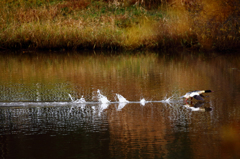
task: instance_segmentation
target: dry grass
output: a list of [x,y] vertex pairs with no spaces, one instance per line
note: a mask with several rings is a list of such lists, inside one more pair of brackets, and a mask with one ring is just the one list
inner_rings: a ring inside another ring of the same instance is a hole
[[210,2],[203,0],[187,1],[183,2],[178,0],[165,2],[156,1],[119,1],[115,0],[111,1],[69,0],[63,1],[53,0],[50,2],[43,0],[34,1],[30,4],[26,4],[21,1],[16,1],[5,0],[0,3],[3,7],[0,12],[1,17],[0,22],[0,48],[4,49],[8,48],[41,49],[69,49],[86,48],[95,49],[99,48],[110,49],[136,49],[143,48],[147,49],[162,48],[173,48],[210,49],[224,50],[229,49],[238,48],[239,44],[239,28],[240,2],[233,0],[214,0]]

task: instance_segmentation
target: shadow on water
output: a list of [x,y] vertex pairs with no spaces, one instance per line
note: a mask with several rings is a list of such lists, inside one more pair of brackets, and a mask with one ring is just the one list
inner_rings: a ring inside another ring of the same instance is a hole
[[[240,130],[239,118],[240,114],[239,102],[240,92],[240,59],[239,55],[197,54],[180,53],[176,55],[164,55],[152,53],[138,54],[122,54],[108,55],[81,54],[76,52],[67,55],[60,54],[4,55],[0,55],[1,78],[0,83],[0,142],[1,158],[239,158]],[[210,89],[215,91],[206,95],[202,103],[195,100],[185,102],[179,97],[191,90]]]

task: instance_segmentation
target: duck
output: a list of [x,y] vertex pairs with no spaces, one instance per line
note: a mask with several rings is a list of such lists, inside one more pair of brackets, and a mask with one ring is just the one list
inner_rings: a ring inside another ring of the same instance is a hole
[[194,98],[198,100],[204,100],[203,97],[205,97],[201,94],[205,93],[209,93],[214,91],[208,90],[196,90],[194,91],[188,92],[183,96],[180,97],[182,98],[186,98],[185,102],[186,101],[187,101],[188,98],[192,98],[190,99]]

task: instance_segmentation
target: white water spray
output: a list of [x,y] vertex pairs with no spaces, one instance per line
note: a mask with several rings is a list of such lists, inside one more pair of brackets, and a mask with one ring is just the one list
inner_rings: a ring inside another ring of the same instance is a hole
[[127,101],[126,98],[125,99],[122,95],[118,94],[116,94],[117,97],[119,101],[119,103],[129,103],[128,99]]
[[[119,110],[121,110],[127,103],[137,103],[133,102],[129,101],[124,97],[121,95],[116,93],[116,97],[118,98],[118,102],[116,101],[117,102],[112,102],[109,100],[108,100],[106,96],[102,95],[100,90],[98,88],[97,93],[98,94],[94,97],[97,97],[98,102],[102,104],[119,103]],[[145,106],[146,103],[156,102],[167,103],[165,104],[170,104],[175,102],[174,100],[174,96],[169,97],[165,96],[163,100],[157,101],[147,101],[143,98],[138,102],[137,102],[138,104],[139,103],[144,106]],[[70,94],[68,94],[70,98],[73,103],[78,103],[85,104],[92,103],[87,101],[86,101],[84,97],[83,96],[79,99],[75,100]]]
[[84,100],[83,95],[80,99],[74,100],[70,94],[68,94],[72,102],[77,103],[86,103],[85,98]]
[[144,98],[140,100],[140,104],[144,106],[146,102],[146,100]]
[[77,101],[73,101],[76,103],[86,103],[85,97],[84,99],[83,96],[81,98],[76,100]]
[[171,101],[171,99],[172,97],[167,98],[166,96],[163,101],[162,99],[161,102],[164,103],[170,103]]
[[70,94],[68,94],[72,102],[74,102],[74,100]]
[[101,94],[99,89],[98,91],[97,89],[98,96],[96,97],[98,97],[98,101],[101,103],[105,104],[106,103],[110,103],[110,102],[107,98],[107,97]]

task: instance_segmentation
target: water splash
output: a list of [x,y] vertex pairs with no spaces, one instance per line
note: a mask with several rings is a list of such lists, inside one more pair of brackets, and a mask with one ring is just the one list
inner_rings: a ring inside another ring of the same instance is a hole
[[128,99],[127,101],[126,98],[125,99],[122,95],[118,94],[116,94],[117,97],[119,101],[119,103],[129,103]]
[[[102,95],[100,90],[98,88],[98,90],[93,92],[93,101],[86,101],[84,97],[82,95],[80,99],[76,99],[69,94],[68,95],[73,105],[74,104],[78,104],[78,106],[82,108],[83,108],[87,105],[85,104],[92,104],[96,103],[103,104],[108,104],[119,103],[118,110],[121,110],[126,104],[131,103],[139,103],[143,106],[145,106],[146,103],[151,103],[160,102],[171,106],[171,104],[179,103],[179,100],[176,100],[174,95],[170,96],[172,97],[167,97],[167,94],[163,100],[153,101],[147,101],[143,98],[139,100],[141,101],[129,101],[124,97],[121,95],[116,93],[115,100],[116,101],[111,102],[106,96]],[[71,104],[68,102],[49,102],[51,103],[45,102],[19,102],[9,102],[11,103],[0,102],[0,106],[4,106],[21,105],[36,105],[49,104],[60,105],[64,105]],[[108,106],[105,106],[103,105],[103,109]],[[81,107],[79,104],[82,104]],[[117,98],[119,99],[116,99]],[[121,104],[122,103],[124,104]]]
[[170,103],[171,102],[171,98],[174,96],[172,96],[168,98],[165,96],[166,97],[162,100],[160,101],[163,103]]
[[106,96],[102,95],[99,89],[97,90],[98,96],[97,94],[98,100],[99,102],[103,104],[107,103],[111,103],[110,102],[107,98]]
[[140,104],[144,106],[145,106],[146,100],[144,98],[140,100]]
[[84,99],[83,96],[81,98],[76,100],[77,101],[73,101],[76,103],[86,103],[85,97]]
[[80,99],[74,100],[74,98],[69,94],[68,94],[70,98],[73,103],[86,103],[85,98],[84,100],[83,95]]
[[74,102],[74,100],[70,94],[68,94],[72,102]]

